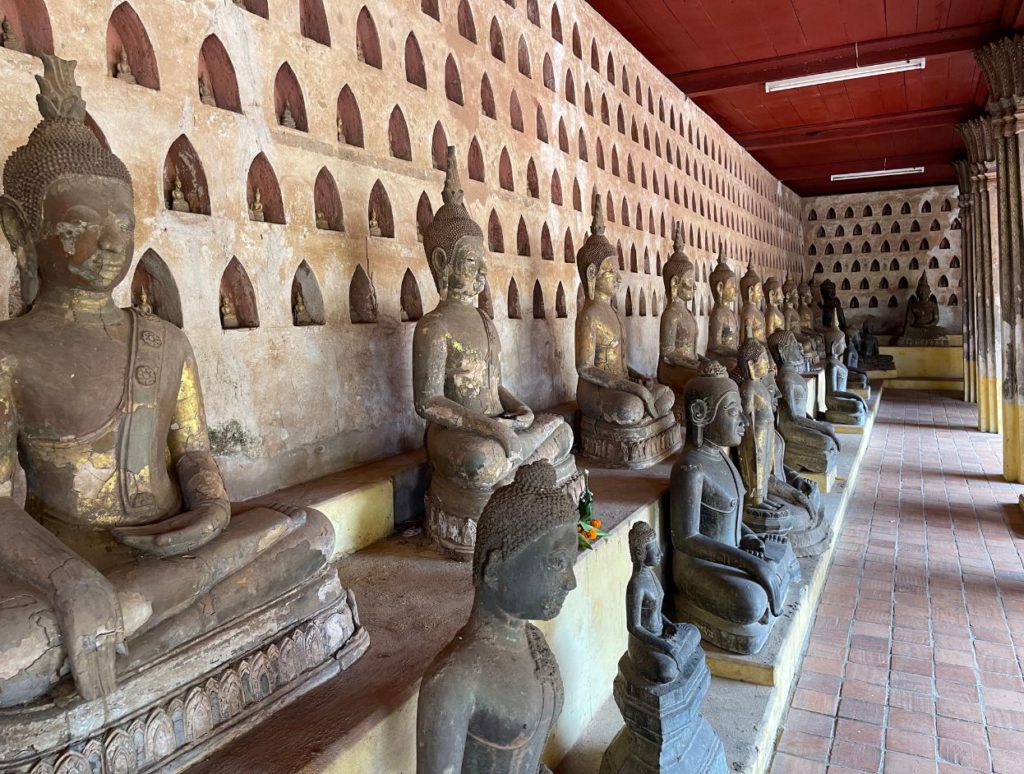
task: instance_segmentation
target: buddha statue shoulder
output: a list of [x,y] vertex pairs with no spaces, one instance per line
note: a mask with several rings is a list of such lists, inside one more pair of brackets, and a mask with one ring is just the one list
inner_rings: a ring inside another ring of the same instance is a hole
[[724,254],[720,252],[717,265],[710,275],[709,280],[713,301],[708,327],[708,342],[706,356],[721,363],[729,370],[735,369],[737,360],[737,351],[740,339],[739,323],[734,308],[738,292],[738,285],[736,275],[726,262]]
[[479,518],[473,558],[474,601],[468,622],[434,660],[421,681],[417,713],[417,773],[422,774],[445,772],[485,772],[489,774],[523,774],[548,771],[541,761],[544,747],[563,704],[563,689],[557,662],[542,633],[530,621],[554,619],[575,584],[574,566],[577,552],[576,524],[578,517],[575,505],[556,483],[556,471],[546,461],[520,466],[513,481],[494,492]]
[[939,309],[930,287],[926,272],[923,271],[913,294],[908,301],[904,329],[897,343],[903,346],[949,346],[948,330],[939,325]]
[[585,293],[585,302],[577,317],[575,331],[576,366],[578,375],[577,399],[582,415],[613,425],[634,426],[664,417],[670,413],[675,400],[671,389],[629,367],[624,323],[611,303],[621,285],[615,247],[606,239],[600,196],[594,202],[592,232],[577,254],[577,266]]
[[[206,678],[217,661],[182,668],[132,688],[141,673],[160,669],[178,650],[259,608],[284,628],[294,621],[289,607],[277,608],[281,596],[311,593],[319,606],[348,610],[345,593],[328,563],[335,537],[327,518],[312,510],[255,507],[234,516],[220,471],[211,452],[198,367],[186,334],[160,318],[116,307],[111,294],[131,269],[135,224],[132,181],[126,166],[100,143],[85,124],[85,105],[74,79],[74,63],[44,55],[38,102],[43,120],[4,164],[0,222],[23,271],[22,288],[39,288],[28,313],[0,323],[0,350],[4,355],[5,376],[0,387],[0,598],[18,601],[0,608],[0,707],[40,702],[57,683],[67,682],[81,701],[103,700],[102,711],[75,713],[83,733],[93,721],[115,726],[120,713],[143,712],[157,682],[161,691],[185,690],[182,683]],[[48,722],[67,732],[65,709],[51,711],[44,706],[34,713],[36,733]],[[28,492],[23,504],[11,495],[17,468],[25,470]],[[258,647],[244,628],[231,635],[237,647]],[[3,716],[5,742],[20,747],[9,724],[17,714]],[[339,631],[352,635],[352,613]]]
[[697,375],[700,358],[697,353],[698,323],[689,306],[696,294],[696,276],[694,264],[690,261],[684,250],[682,238],[682,224],[677,222],[674,238],[674,250],[663,268],[663,278],[667,302],[660,322],[660,357],[658,371],[658,380],[680,394],[687,381]]
[[839,448],[839,441],[831,424],[810,418],[807,414],[807,387],[800,369],[804,361],[802,350],[792,331],[783,331],[773,334],[768,343],[770,352],[775,360],[778,370],[776,381],[780,394],[777,418],[777,427],[786,443],[786,464],[797,470],[804,470],[814,473],[826,473],[834,467]]
[[766,302],[765,315],[765,339],[777,330],[781,330],[786,328],[785,318],[783,310],[783,297],[782,286],[777,277],[773,276],[764,281],[763,291]]
[[764,299],[761,278],[754,268],[751,260],[746,272],[740,281],[740,293],[742,301],[739,326],[740,332],[739,343],[742,344],[751,339],[766,342],[767,338],[765,316],[761,309],[761,305]]
[[861,397],[847,390],[848,370],[842,359],[847,346],[846,336],[839,326],[838,316],[833,316],[831,326],[825,335],[828,352],[825,371],[826,381],[825,402],[826,406],[825,419],[834,424],[851,425],[861,427],[866,423],[868,410],[866,401]]
[[736,653],[756,653],[763,645],[786,602],[791,582],[799,577],[799,566],[786,538],[776,534],[759,535],[743,523],[744,488],[741,476],[730,458],[730,450],[741,443],[747,425],[739,390],[720,363],[710,362],[702,365],[702,375],[686,384],[685,396],[687,427],[685,448],[672,470],[670,492],[670,523],[677,611],[681,619],[696,625],[705,639],[718,646]]
[[434,472],[428,499],[428,533],[443,550],[467,561],[472,555],[475,521],[494,488],[509,481],[521,463],[545,460],[556,466],[560,483],[579,479],[571,451],[574,440],[571,428],[557,415],[536,415],[505,386],[502,375],[501,344],[494,322],[476,304],[486,282],[487,262],[482,231],[466,209],[458,175],[454,148],[450,148],[442,204],[424,233],[423,248],[440,297],[438,306],[417,322],[413,339],[413,395],[417,414],[427,421],[426,450]]

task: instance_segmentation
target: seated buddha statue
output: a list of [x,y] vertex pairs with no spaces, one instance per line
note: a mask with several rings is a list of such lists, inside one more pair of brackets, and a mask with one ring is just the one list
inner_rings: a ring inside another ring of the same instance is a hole
[[[109,754],[140,756],[150,767],[188,747],[215,746],[220,726],[235,712],[287,700],[305,680],[339,671],[338,655],[352,659],[367,647],[350,599],[329,562],[335,534],[326,517],[310,509],[254,507],[234,514],[210,446],[197,365],[185,333],[158,317],[116,307],[111,294],[132,267],[135,222],[132,181],[126,166],[97,140],[85,123],[86,108],[74,79],[74,63],[46,55],[38,102],[43,120],[4,164],[0,220],[25,277],[22,287],[39,287],[29,313],[0,323],[0,526],[0,665],[0,707],[25,707],[0,713],[0,769],[12,754],[22,766],[54,759],[91,738],[103,740]],[[292,637],[318,636],[324,647],[269,666],[265,648]],[[220,681],[243,658],[263,665],[263,680],[246,697]],[[185,719],[194,732],[188,741],[174,735],[168,704],[201,679]],[[153,730],[129,752],[116,740],[136,718],[150,716]],[[23,470],[27,496],[14,494]]]
[[833,316],[832,325],[825,335],[828,351],[828,355],[825,366],[826,385],[825,400],[826,410],[824,416],[826,420],[834,424],[851,425],[861,427],[866,423],[868,410],[866,401],[861,397],[847,390],[848,370],[843,361],[843,355],[847,347],[846,336],[840,328],[838,318]]
[[845,331],[847,327],[847,320],[840,300],[837,295],[837,290],[834,282],[830,279],[825,279],[819,287],[821,298],[821,326],[827,330],[832,327],[832,317],[838,318],[840,328]]
[[170,196],[170,209],[180,212],[191,212],[190,206],[186,199],[185,195],[182,188],[182,182],[179,176],[176,174]]
[[742,302],[740,311],[739,338],[740,344],[752,339],[765,342],[767,339],[765,314],[761,310],[761,305],[764,299],[761,279],[750,261],[746,272],[740,281],[740,295]]
[[816,363],[823,364],[827,355],[827,351],[822,333],[818,330],[815,320],[815,311],[817,307],[814,297],[814,291],[809,283],[802,279],[798,286],[800,325],[801,335],[807,339],[813,346],[816,357]]
[[506,388],[502,379],[501,342],[492,319],[476,305],[488,277],[482,231],[464,206],[454,147],[448,149],[447,177],[442,194],[443,202],[424,234],[424,251],[440,297],[437,307],[417,322],[413,340],[413,395],[417,413],[427,421],[426,447],[433,474],[426,502],[428,534],[440,550],[456,559],[472,559],[477,519],[494,489],[511,480],[520,464],[544,459],[555,465],[560,486],[579,487],[581,480],[571,451],[574,439],[571,428],[558,415],[536,415]]
[[831,424],[817,421],[807,416],[807,389],[805,380],[800,371],[804,361],[802,350],[792,331],[779,331],[770,337],[768,345],[777,367],[776,383],[780,392],[780,400],[777,412],[777,428],[785,441],[785,463],[792,468],[818,474],[826,474],[834,468],[839,449],[839,441]]
[[119,52],[118,59],[115,65],[115,78],[133,85],[137,83],[131,68],[126,50],[123,47]]
[[765,315],[765,339],[777,330],[786,329],[785,317],[782,308],[784,302],[782,286],[777,277],[771,276],[763,283],[763,292],[766,302]]
[[891,355],[881,355],[877,337],[871,332],[871,317],[863,320],[861,329],[855,332],[850,338],[851,347],[857,351],[858,357],[858,367],[867,370],[891,370],[895,368],[894,359]]
[[800,567],[786,538],[777,534],[758,534],[743,523],[744,486],[740,474],[730,458],[730,450],[741,443],[747,424],[739,390],[720,363],[703,363],[701,376],[688,382],[685,392],[687,419],[686,446],[672,470],[670,489],[670,523],[677,613],[680,619],[697,626],[705,640],[734,653],[749,654],[759,652],[784,607],[791,582],[800,578]]
[[676,393],[677,421],[681,415],[682,403],[680,397],[687,381],[697,375],[700,358],[697,353],[698,324],[688,305],[694,299],[696,278],[695,267],[686,254],[682,243],[682,224],[677,222],[674,238],[674,250],[662,270],[667,303],[660,322],[660,356],[658,370],[658,380],[672,389]]
[[474,601],[467,623],[431,663],[421,681],[417,712],[417,774],[472,772],[492,774],[531,774],[549,771],[542,761],[545,744],[562,708],[564,692],[558,666],[542,632],[529,621],[555,619],[575,584],[577,507],[556,482],[556,470],[545,461],[520,466],[512,482],[496,490],[479,517],[473,560]]
[[738,287],[736,275],[726,262],[724,253],[719,252],[717,265],[710,275],[709,280],[713,301],[708,327],[708,340],[706,357],[721,363],[730,371],[736,367],[740,333],[739,325],[734,307],[738,291]]
[[757,532],[785,534],[798,557],[820,554],[828,545],[829,530],[823,519],[824,513],[816,483],[800,476],[784,464],[785,442],[774,426],[779,394],[766,345],[758,340],[749,340],[739,350],[740,392],[744,415],[749,419],[743,439],[737,448],[738,467],[745,486],[744,522]]
[[671,413],[676,398],[671,389],[629,367],[624,324],[612,302],[621,284],[616,249],[606,238],[600,196],[595,196],[591,234],[577,254],[577,266],[585,294],[585,302],[577,317],[575,328],[575,355],[578,378],[577,401],[582,416],[580,445],[583,453],[599,464],[611,467],[645,467],[654,464],[678,449],[680,442],[680,429]]
[[926,272],[922,272],[914,293],[908,301],[903,333],[896,342],[898,346],[949,346],[949,331],[939,324],[939,312],[938,305],[932,293]]

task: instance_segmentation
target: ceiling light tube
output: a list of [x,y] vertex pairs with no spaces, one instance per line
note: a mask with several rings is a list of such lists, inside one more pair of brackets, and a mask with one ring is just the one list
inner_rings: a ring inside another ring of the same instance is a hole
[[917,58],[852,68],[774,81],[765,82],[765,89],[766,93],[855,79],[925,69],[926,58]]
[[878,177],[884,177],[904,175],[923,174],[926,168],[922,166],[910,167],[848,173],[836,174],[831,175],[830,179],[832,182],[853,180]]

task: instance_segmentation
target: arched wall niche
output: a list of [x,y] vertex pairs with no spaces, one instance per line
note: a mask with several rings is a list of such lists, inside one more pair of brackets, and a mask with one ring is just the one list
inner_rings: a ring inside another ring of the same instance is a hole
[[155,90],[160,89],[160,80],[156,56],[147,32],[140,18],[130,3],[124,2],[115,8],[108,23],[106,43],[107,70],[109,75],[126,83],[139,85]]
[[255,293],[250,279],[245,269],[237,257],[232,257],[222,275],[220,285],[220,316],[222,328],[226,330],[258,328],[260,323]]
[[517,228],[517,254],[522,257],[530,257],[531,253],[531,248],[528,230],[524,220],[521,216]]
[[464,100],[461,76],[456,62],[452,54],[449,54],[445,63],[445,92],[448,100],[461,106],[464,105]]
[[415,322],[422,318],[423,314],[422,300],[417,280],[408,267],[403,276],[400,292],[400,300],[401,318],[403,322]]
[[438,0],[421,0],[421,11],[437,21],[440,21],[439,6]]
[[408,161],[412,160],[411,145],[408,128],[404,114],[397,104],[393,109],[389,118],[388,129],[389,152],[392,157]]
[[145,311],[145,306],[153,314],[180,328],[184,327],[180,295],[172,274],[164,261],[153,249],[147,249],[136,267],[131,283],[132,307]]
[[509,191],[514,191],[514,181],[511,160],[507,148],[503,147],[499,159],[499,184],[502,189]]
[[427,77],[422,52],[415,34],[410,32],[405,43],[405,73],[407,82],[427,90]]
[[535,281],[532,297],[532,315],[534,319],[545,319],[546,315],[543,291],[539,279]]
[[337,105],[337,133],[338,141],[356,147],[364,147],[363,129],[361,115],[356,98],[349,86],[345,85],[339,94]]
[[269,16],[268,0],[241,0],[241,2],[235,2],[234,4],[253,14],[268,20]]
[[325,325],[324,303],[319,283],[312,269],[306,260],[302,260],[293,277],[291,292],[291,314],[294,326]]
[[417,241],[422,242],[424,233],[433,221],[433,209],[429,198],[426,192],[422,192],[417,204],[416,218],[417,228]]
[[219,38],[215,35],[210,35],[204,41],[200,49],[197,78],[199,85],[200,102],[238,113],[242,111],[235,69],[229,55]]
[[483,153],[480,145],[476,137],[473,137],[470,144],[467,159],[468,175],[470,179],[481,182],[485,182],[485,175]]
[[198,154],[186,136],[181,134],[172,144],[165,158],[163,174],[163,191],[165,204],[168,209],[195,214],[211,215],[210,196],[204,169]]
[[546,222],[543,226],[541,234],[541,256],[542,260],[550,261],[554,261],[554,256],[553,245],[549,228]]
[[300,32],[302,36],[329,47],[331,43],[331,37],[327,17],[322,0],[300,0]]
[[359,12],[356,25],[356,56],[358,61],[382,70],[382,55],[378,32],[374,20],[367,7],[363,6]]
[[[371,236],[378,236],[388,238],[394,238],[394,220],[392,207],[389,195],[381,181],[377,180],[371,190],[368,203],[367,218]],[[373,232],[379,229],[379,234]]]
[[314,186],[314,215],[317,227],[324,230],[344,232],[344,224],[343,209],[338,188],[333,177],[326,167],[322,167],[318,174]]
[[481,112],[489,118],[496,120],[497,117],[495,99],[489,76],[485,73],[481,79],[481,88],[480,92],[481,106]]
[[253,214],[257,209],[257,200],[262,208],[263,222],[285,224],[286,220],[281,192],[277,177],[269,161],[264,154],[260,152],[250,165],[247,182],[247,199],[251,219],[256,220]]
[[349,305],[350,321],[354,324],[373,324],[377,322],[379,309],[375,289],[372,281],[372,277],[367,274],[362,265],[357,265],[350,282],[349,289]]
[[503,230],[500,219],[495,210],[492,209],[489,216],[487,229],[488,249],[494,253],[504,253],[504,243]]
[[491,55],[500,61],[505,62],[506,60],[504,40],[500,25],[496,17],[491,20],[489,39],[489,46]]
[[486,314],[490,319],[494,319],[493,305],[489,283],[485,280],[484,288],[479,295],[477,302],[478,308]]
[[556,318],[563,319],[568,317],[567,311],[566,298],[564,287],[561,281],[557,284],[555,306]]
[[308,132],[308,122],[304,97],[296,75],[288,62],[284,62],[279,68],[275,77],[274,94],[275,113],[278,123],[289,128],[294,128],[300,131]]
[[431,156],[433,168],[441,171],[445,171],[447,167],[447,163],[448,143],[446,134],[442,125],[439,120],[435,125],[433,130],[431,144]]
[[468,0],[461,0],[458,7],[457,14],[457,28],[460,35],[467,40],[475,44],[477,40],[476,28],[471,6]]
[[0,20],[6,19],[16,39],[4,48],[39,57],[43,54],[54,54],[54,49],[52,28],[47,8],[44,0],[0,0]]
[[510,279],[507,296],[507,311],[509,319],[521,319],[521,311],[520,298],[518,286],[514,277]]

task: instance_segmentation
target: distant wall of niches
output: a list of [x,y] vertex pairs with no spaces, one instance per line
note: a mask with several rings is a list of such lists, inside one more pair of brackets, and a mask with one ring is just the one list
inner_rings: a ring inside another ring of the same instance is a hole
[[[672,223],[682,220],[689,252],[704,281],[720,247],[740,273],[750,259],[766,276],[802,268],[801,200],[770,175],[581,0],[131,0],[0,0],[22,52],[0,47],[0,158],[24,143],[38,119],[33,76],[41,71],[39,51],[75,60],[92,127],[133,174],[137,223],[135,264],[116,297],[123,305],[145,303],[188,333],[198,359],[213,442],[233,497],[244,497],[422,445],[423,425],[414,413],[411,390],[411,342],[415,321],[438,301],[419,238],[441,202],[445,146],[455,145],[468,207],[485,231],[490,252],[488,288],[480,302],[494,317],[503,343],[505,382],[533,407],[546,407],[574,397],[573,325],[580,290],[574,255],[586,238],[594,195],[603,196],[608,236],[618,246],[624,281],[618,305],[625,318],[633,364],[652,373],[656,367],[659,317],[666,301],[660,269],[670,253]],[[0,283],[15,285],[15,260],[4,244],[0,249]],[[704,282],[694,309],[706,317],[711,299]],[[19,313],[15,287],[7,314]],[[234,328],[221,327],[225,305]]]
[[924,271],[939,307],[941,324],[955,334],[961,332],[961,310],[965,301],[961,281],[961,225],[956,185],[803,199],[803,230],[805,246],[805,270],[817,286],[829,278],[836,286],[849,324],[857,324],[870,317],[874,333],[900,333],[905,320],[906,304]]

